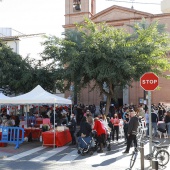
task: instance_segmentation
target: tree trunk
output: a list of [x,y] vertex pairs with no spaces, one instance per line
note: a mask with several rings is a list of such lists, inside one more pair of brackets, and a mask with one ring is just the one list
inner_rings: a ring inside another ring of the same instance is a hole
[[75,84],[74,87],[74,105],[77,105],[77,84]]
[[105,114],[108,115],[109,114],[109,110],[111,101],[111,96],[109,95],[107,95],[106,105],[106,109],[105,107],[106,111]]
[[114,87],[112,83],[110,81],[109,88],[109,92],[107,96],[106,107],[106,115],[110,114],[109,113],[109,110],[111,102],[111,99],[114,93]]

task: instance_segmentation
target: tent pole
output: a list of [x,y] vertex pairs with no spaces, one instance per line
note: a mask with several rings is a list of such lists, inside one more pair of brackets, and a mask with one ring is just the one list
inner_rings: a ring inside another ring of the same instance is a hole
[[54,143],[53,147],[55,148],[55,117],[56,113],[55,108],[56,106],[54,102]]
[[40,113],[39,104],[38,105],[38,117],[40,117]]
[[26,125],[26,129],[28,126],[28,116],[27,112],[26,105],[24,105],[25,117]]

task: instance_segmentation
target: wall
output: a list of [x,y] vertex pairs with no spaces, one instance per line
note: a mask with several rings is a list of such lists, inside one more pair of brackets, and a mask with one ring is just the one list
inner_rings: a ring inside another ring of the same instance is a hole
[[13,51],[17,53],[18,55],[19,53],[19,40],[14,40],[12,41],[7,41],[7,45],[13,49]]

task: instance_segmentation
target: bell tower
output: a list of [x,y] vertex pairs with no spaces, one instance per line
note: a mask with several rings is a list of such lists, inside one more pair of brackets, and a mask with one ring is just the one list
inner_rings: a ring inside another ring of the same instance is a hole
[[74,27],[74,23],[78,22],[78,23],[83,21],[85,16],[86,17],[89,18],[95,14],[96,14],[96,0],[65,0],[65,25],[63,27],[67,29],[68,28],[72,28]]
[[164,0],[162,1],[161,2],[161,11],[164,13],[170,13],[170,1],[168,0]]

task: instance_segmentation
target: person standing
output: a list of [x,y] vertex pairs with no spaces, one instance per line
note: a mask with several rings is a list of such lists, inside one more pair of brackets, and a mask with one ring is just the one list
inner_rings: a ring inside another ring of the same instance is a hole
[[89,137],[91,132],[92,132],[92,125],[88,122],[86,117],[84,115],[80,123],[80,127],[79,134],[78,136],[85,137]]
[[146,110],[145,115],[145,119],[147,130],[147,134],[145,135],[149,136],[149,112],[150,111]]
[[107,131],[109,127],[108,125],[108,122],[105,114],[103,114],[102,117],[102,122],[104,125],[106,129]]
[[6,115],[7,121],[6,121],[4,126],[12,127],[13,125],[12,120],[10,115]]
[[87,121],[91,126],[93,129],[94,121],[94,120],[91,113],[89,111],[86,115]]
[[142,106],[141,105],[138,109],[139,113],[138,111],[138,116],[140,123],[142,119],[143,120],[145,117],[145,112]]
[[[52,109],[50,120],[50,122],[53,126],[54,127],[55,127],[62,125],[58,122],[60,122],[60,120],[58,112],[57,114],[55,110],[55,115],[53,110]],[[55,118],[55,123],[54,120],[54,116]]]
[[75,145],[76,143],[75,133],[76,129],[76,119],[74,114],[71,114],[70,121],[70,123],[68,125],[72,139],[72,145]]
[[126,117],[124,121],[124,128],[123,126],[124,130],[125,140],[125,144],[127,144],[128,132],[129,116],[128,112],[125,116]]
[[152,127],[154,130],[154,135],[152,136],[156,137],[157,135],[157,128],[158,118],[157,114],[156,114],[154,109],[152,109],[151,112],[151,117]]
[[169,110],[165,113],[167,113],[164,119],[164,123],[165,121],[167,128],[167,133],[168,131],[167,135],[168,133],[168,138],[170,138],[170,110]]
[[115,112],[115,108],[114,104],[111,104],[109,109],[110,115],[110,117],[114,117]]
[[78,106],[77,107],[77,115],[76,119],[77,121],[77,125],[80,125],[81,120],[83,117],[83,110],[85,109],[83,109]]
[[116,140],[118,143],[119,133],[119,125],[120,121],[117,114],[114,114],[114,118],[112,119],[111,120],[112,123],[114,127],[113,132],[112,139],[114,143],[114,136],[116,131]]
[[108,137],[108,138],[110,142],[112,137],[113,131],[113,125],[110,119],[110,117],[107,117],[108,127],[108,132],[110,132],[109,136]]
[[[126,114],[129,113],[128,109],[121,109],[123,110],[122,115],[123,124],[123,128],[126,129],[126,124],[125,126],[126,120]],[[127,130],[125,131],[124,132],[125,144],[127,144]],[[126,133],[126,134],[125,135],[125,133]]]
[[158,108],[158,120],[161,121],[162,121],[165,113],[166,112],[164,108],[160,105]]
[[137,148],[137,138],[136,140],[137,131],[139,123],[138,121],[139,121],[137,117],[136,118],[136,114],[135,111],[131,111],[130,114],[130,120],[128,126],[128,134],[127,143],[126,150],[122,153],[125,154],[129,153],[130,147],[132,143],[133,140],[134,144],[135,148]]
[[19,127],[20,123],[20,120],[18,115],[16,115],[15,118],[15,122],[14,126],[17,127]]
[[100,121],[98,117],[97,116],[94,120],[94,128],[92,129],[96,130],[97,134],[97,140],[99,144],[100,148],[97,152],[99,153],[103,153],[103,147],[105,143],[106,139],[106,130],[103,123]]
[[92,117],[96,116],[95,115],[96,110],[96,106],[93,104],[92,106],[91,104],[91,109],[90,110],[92,114]]

